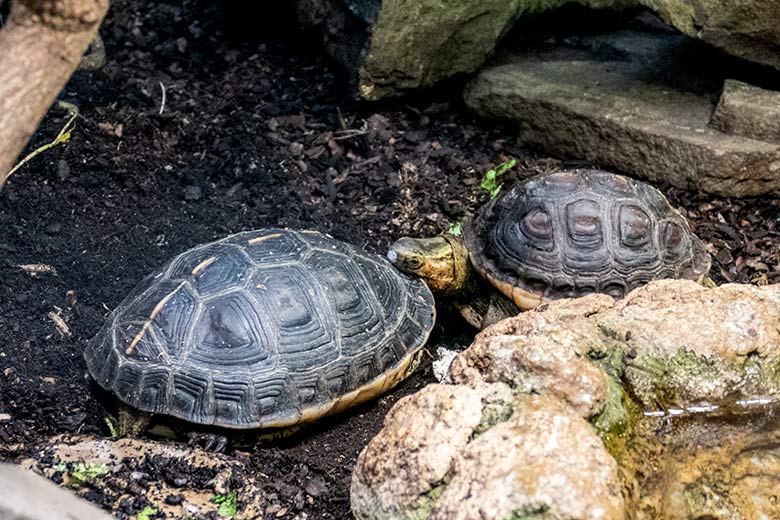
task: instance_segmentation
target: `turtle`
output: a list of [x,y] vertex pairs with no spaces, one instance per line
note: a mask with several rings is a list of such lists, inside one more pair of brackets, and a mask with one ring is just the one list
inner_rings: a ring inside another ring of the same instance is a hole
[[98,334],[88,342],[83,354],[92,379],[119,400],[119,435],[137,435],[148,430],[150,417],[173,417],[197,432],[197,427],[214,428],[219,434],[208,433],[223,449],[230,431],[287,430],[356,405],[391,389],[413,371],[436,319],[433,295],[422,281],[399,272],[385,258],[317,232],[271,228],[238,233],[185,251],[143,279],[110,314]]
[[[681,278],[705,281],[712,262],[703,242],[692,232],[685,218],[675,210],[659,190],[650,185],[628,177],[596,169],[574,169],[530,177],[488,202],[476,217],[463,219],[461,237],[448,233],[430,238],[402,238],[391,245],[386,257],[400,270],[421,277],[438,297],[450,298],[467,321],[476,328],[483,328],[503,318],[559,298],[576,297],[596,292],[620,298],[633,289],[654,279]],[[500,292],[486,292],[486,282]]]

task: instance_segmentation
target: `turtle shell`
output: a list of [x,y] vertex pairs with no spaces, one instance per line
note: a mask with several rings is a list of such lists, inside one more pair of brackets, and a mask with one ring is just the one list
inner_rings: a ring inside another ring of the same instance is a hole
[[599,292],[621,297],[631,290],[654,279],[667,278],[701,279],[710,269],[710,256],[701,240],[693,234],[687,222],[655,187],[626,177],[597,170],[575,170],[533,177],[515,186],[486,205],[476,219],[464,223],[463,235],[473,266],[521,308],[528,309],[548,300]]
[[391,388],[408,374],[434,323],[433,297],[424,283],[398,272],[383,258],[319,233],[269,229],[236,234],[186,251],[143,280],[110,315],[99,334],[89,342],[84,353],[90,374],[98,383],[128,405],[147,412],[170,415],[194,423],[232,428],[282,427],[308,421],[347,408]]

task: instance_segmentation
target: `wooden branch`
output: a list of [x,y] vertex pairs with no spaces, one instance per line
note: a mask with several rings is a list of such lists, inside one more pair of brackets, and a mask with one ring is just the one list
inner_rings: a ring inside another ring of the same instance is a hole
[[6,24],[0,31],[0,189],[4,183],[13,164],[53,102],[76,68],[108,9],[108,0],[15,0],[11,6],[11,13]]

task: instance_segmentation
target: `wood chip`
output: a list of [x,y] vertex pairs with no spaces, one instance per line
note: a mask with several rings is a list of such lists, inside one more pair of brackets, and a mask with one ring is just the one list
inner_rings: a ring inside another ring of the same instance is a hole
[[62,337],[70,337],[72,334],[66,322],[59,313],[59,309],[57,309],[57,312],[51,310],[47,315],[52,322],[54,323],[55,327]]
[[34,278],[40,277],[45,274],[51,274],[55,276],[58,274],[56,270],[53,266],[47,264],[37,263],[32,264],[20,264],[16,266],[22,270],[22,271]]

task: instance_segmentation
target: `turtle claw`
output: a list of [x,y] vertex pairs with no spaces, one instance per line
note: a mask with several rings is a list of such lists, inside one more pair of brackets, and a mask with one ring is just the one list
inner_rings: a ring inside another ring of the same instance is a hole
[[219,435],[211,433],[191,432],[187,436],[189,445],[201,448],[205,451],[215,453],[224,453],[228,443],[227,438],[223,435]]

